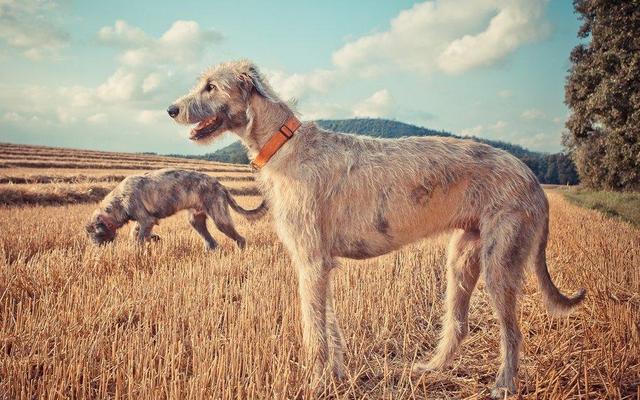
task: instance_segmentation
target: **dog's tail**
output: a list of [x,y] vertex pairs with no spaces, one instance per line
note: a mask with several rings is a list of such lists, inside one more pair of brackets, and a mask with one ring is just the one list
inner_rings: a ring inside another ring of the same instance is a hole
[[553,282],[548,271],[546,260],[546,250],[548,234],[548,220],[543,229],[539,246],[535,255],[534,265],[535,271],[547,310],[552,316],[564,316],[570,312],[583,301],[586,295],[586,289],[580,289],[571,297],[564,296]]
[[248,221],[254,221],[259,219],[266,215],[268,208],[266,200],[263,200],[257,208],[249,210],[245,209],[238,204],[228,190],[224,190],[229,205],[234,211],[244,216]]

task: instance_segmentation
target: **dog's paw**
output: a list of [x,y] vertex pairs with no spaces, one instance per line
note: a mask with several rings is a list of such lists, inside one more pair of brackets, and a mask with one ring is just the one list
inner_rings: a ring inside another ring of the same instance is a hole
[[217,244],[205,244],[204,247],[205,252],[211,252],[216,250],[218,246]]
[[436,357],[435,357],[425,363],[417,363],[413,365],[412,370],[412,374],[416,375],[420,375],[429,372],[440,371],[446,368],[448,364],[447,362],[443,361]]
[[495,400],[500,399],[506,399],[510,396],[515,394],[516,393],[516,389],[514,385],[510,385],[511,387],[498,386],[494,386],[491,390],[491,395],[490,397]]
[[426,373],[434,371],[434,367],[433,369],[429,364],[430,363],[417,363],[412,366],[411,370],[411,374],[414,376],[420,376]]

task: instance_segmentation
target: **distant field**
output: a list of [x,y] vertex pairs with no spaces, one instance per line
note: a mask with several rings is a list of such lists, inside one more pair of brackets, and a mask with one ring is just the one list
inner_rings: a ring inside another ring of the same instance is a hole
[[258,195],[259,193],[253,182],[252,172],[247,166],[161,156],[53,148],[7,144],[0,144],[0,205],[51,205],[74,204],[98,201],[128,175],[144,173],[154,169],[165,168],[183,168],[201,171],[217,178],[231,189],[231,193],[237,195]]
[[[243,166],[151,156],[0,145],[0,165],[34,162],[30,167],[8,165],[0,172],[0,246],[0,399],[80,398],[179,399],[312,399],[301,364],[301,337],[295,272],[267,217],[253,225],[234,215],[238,230],[247,238],[248,248],[240,252],[231,241],[212,228],[212,233],[221,244],[217,251],[207,253],[182,213],[161,222],[156,231],[163,239],[140,248],[127,240],[129,227],[125,227],[114,244],[97,249],[85,239],[83,226],[103,193],[128,174],[171,165],[206,171],[237,191],[255,190],[251,171]],[[549,269],[557,285],[568,295],[583,286],[589,291],[583,307],[566,319],[551,320],[545,312],[535,279],[527,278],[518,314],[524,338],[519,384],[523,399],[637,399],[640,395],[640,229],[569,203],[557,190],[548,191],[551,208],[551,229],[548,253]],[[417,378],[409,375],[412,362],[426,359],[436,345],[446,278],[444,270],[446,237],[415,243],[389,255],[365,261],[346,261],[334,273],[337,312],[347,341],[346,361],[349,376],[318,398],[337,399],[485,399],[498,367],[498,329],[482,285],[472,298],[470,332],[451,369]],[[259,196],[237,194],[238,202],[252,208],[262,200]],[[55,167],[68,162],[88,167]]]

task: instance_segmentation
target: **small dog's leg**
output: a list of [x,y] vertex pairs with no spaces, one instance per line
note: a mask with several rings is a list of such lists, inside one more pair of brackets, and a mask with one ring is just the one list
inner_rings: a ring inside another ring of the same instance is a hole
[[480,239],[477,232],[471,232],[457,231],[451,238],[448,249],[447,269],[446,310],[442,320],[442,328],[440,340],[434,355],[427,364],[418,364],[413,367],[416,372],[440,369],[448,365],[468,331],[468,314],[470,298],[477,282],[480,271]]
[[144,244],[147,239],[149,239],[150,235],[151,235],[151,231],[155,222],[154,220],[143,220],[139,221],[139,229],[137,233],[137,240],[140,244]]
[[246,240],[236,231],[227,207],[226,203],[212,207],[208,210],[208,214],[214,222],[217,228],[228,237],[235,241],[240,249],[244,249],[246,246]]
[[205,242],[205,247],[209,250],[213,250],[217,247],[217,243],[208,230],[206,226],[206,213],[190,211],[189,214],[189,222],[191,226],[195,229]]
[[220,231],[235,241],[240,249],[244,249],[246,246],[246,242],[245,238],[238,233],[235,229],[234,225],[231,223],[219,223],[218,221],[214,220],[217,227]]
[[130,232],[130,236],[131,240],[137,240],[140,230],[140,224],[137,222],[135,222],[135,224],[133,228],[132,228]]

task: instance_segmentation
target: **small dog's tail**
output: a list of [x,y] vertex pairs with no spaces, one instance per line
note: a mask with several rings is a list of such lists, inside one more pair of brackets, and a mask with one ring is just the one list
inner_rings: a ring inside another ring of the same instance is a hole
[[266,200],[263,200],[261,204],[257,208],[249,210],[245,209],[238,204],[228,190],[225,190],[225,194],[229,205],[234,211],[244,216],[248,221],[254,221],[259,219],[266,215],[268,208]]
[[545,224],[540,243],[535,256],[534,264],[535,271],[543,297],[544,302],[549,313],[554,316],[564,316],[570,312],[583,301],[586,295],[586,289],[580,289],[571,297],[564,296],[553,282],[548,271],[546,260],[546,249],[548,233],[548,224]]

